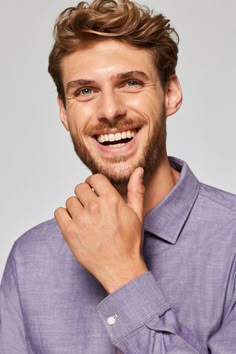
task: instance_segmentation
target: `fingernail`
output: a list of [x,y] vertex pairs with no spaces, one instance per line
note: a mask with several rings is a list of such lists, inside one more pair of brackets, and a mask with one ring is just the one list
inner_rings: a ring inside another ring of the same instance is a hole
[[143,182],[144,170],[143,168],[140,168],[139,173],[139,177],[141,181],[142,182]]

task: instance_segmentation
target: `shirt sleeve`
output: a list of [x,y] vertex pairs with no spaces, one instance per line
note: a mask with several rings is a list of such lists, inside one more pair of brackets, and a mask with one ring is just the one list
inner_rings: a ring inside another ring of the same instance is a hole
[[11,253],[8,259],[5,270],[4,272],[0,289],[0,354],[24,354],[28,353],[26,341],[25,337],[25,333],[20,302],[17,286],[16,273],[15,264],[14,259]]
[[213,334],[208,343],[208,347],[210,351],[210,353],[215,354],[222,354],[220,353],[232,354],[236,353],[236,281],[235,283],[235,289],[233,297],[229,306],[228,309],[226,316],[225,316],[220,329],[215,333]]
[[[98,305],[97,310],[102,319],[113,344],[117,347],[125,354],[163,354],[167,353],[180,354],[205,354],[209,353],[207,348],[204,348],[189,329],[179,322],[175,313],[165,299],[152,273],[148,272],[138,277],[108,296]],[[226,352],[225,351],[211,351],[212,354]],[[226,353],[234,353],[230,351]]]

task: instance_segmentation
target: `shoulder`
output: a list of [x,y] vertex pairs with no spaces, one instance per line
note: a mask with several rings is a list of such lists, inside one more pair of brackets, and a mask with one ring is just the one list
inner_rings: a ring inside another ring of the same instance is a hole
[[236,250],[236,196],[233,194],[205,184],[200,183],[199,193],[191,214],[191,219],[198,231],[199,232],[203,232],[207,237],[209,243],[211,239],[212,243],[219,246],[218,240],[220,243],[221,247],[225,247],[228,243],[228,247]]
[[9,276],[14,277],[14,281],[17,282],[17,286],[22,298],[28,299],[38,293],[43,289],[47,292],[52,294],[60,281],[62,284],[66,277],[73,279],[72,274],[81,269],[81,267],[73,256],[72,253],[66,243],[55,220],[53,219],[40,224],[31,229],[25,233],[15,242],[8,258],[3,277],[4,284],[8,284]]
[[57,224],[55,219],[51,219],[40,224],[32,228],[26,232],[20,237],[16,241],[13,246],[11,254],[15,257],[28,257],[28,258],[43,255],[41,254],[47,255],[47,252],[51,254],[56,252],[64,246],[65,242],[60,230]]
[[226,214],[230,213],[228,214],[236,215],[236,195],[233,194],[219,189],[208,185],[203,183],[200,183],[199,195],[203,202],[205,202],[207,206],[211,206],[220,209],[226,213]]

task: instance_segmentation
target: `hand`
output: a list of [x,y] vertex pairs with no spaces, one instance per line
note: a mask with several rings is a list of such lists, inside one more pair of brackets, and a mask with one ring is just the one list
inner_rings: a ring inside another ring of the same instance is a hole
[[89,272],[93,274],[109,293],[114,291],[136,277],[142,274],[148,270],[141,256],[143,217],[143,210],[144,188],[142,181],[143,172],[143,168],[137,168],[132,174],[129,181],[127,191],[127,203],[111,184],[106,177],[100,174],[93,175],[87,178],[85,182],[78,185],[75,189],[76,196],[69,198],[66,203],[66,208],[58,208],[55,212],[55,217],[65,239],[68,245],[76,258]]

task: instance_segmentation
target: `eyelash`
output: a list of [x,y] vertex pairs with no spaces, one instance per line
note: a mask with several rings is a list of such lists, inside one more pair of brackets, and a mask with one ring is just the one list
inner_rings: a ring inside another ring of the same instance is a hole
[[76,97],[80,95],[85,96],[90,95],[88,94],[82,94],[82,91],[88,90],[92,90],[90,91],[95,90],[89,87],[83,87],[85,88],[81,88],[79,89],[74,92],[74,96],[76,96]]
[[[134,79],[130,79],[126,81],[125,80],[125,84],[127,84],[131,82],[135,83],[136,85],[134,86],[138,85],[143,86],[143,83],[141,81]],[[133,86],[135,85],[130,85]]]
[[[120,88],[127,86],[132,87],[139,86],[143,87],[144,85],[144,83],[139,80],[135,79],[128,79],[120,84],[119,87]],[[84,88],[80,88],[74,92],[74,96],[76,97],[81,96],[87,97],[85,96],[90,96],[91,93],[84,93],[83,95],[83,91],[88,90],[95,92],[97,91],[97,89],[89,87],[82,87]],[[133,83],[130,85],[128,84]]]

